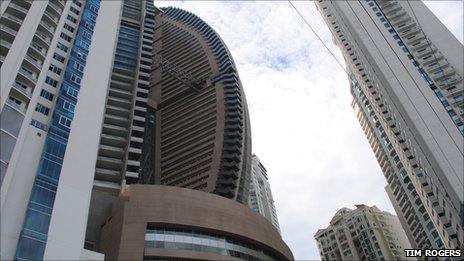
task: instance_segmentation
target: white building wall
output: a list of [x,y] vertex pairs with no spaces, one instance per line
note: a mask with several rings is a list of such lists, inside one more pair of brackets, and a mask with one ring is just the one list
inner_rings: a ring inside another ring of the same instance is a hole
[[249,207],[255,212],[260,214],[270,221],[276,228],[280,234],[280,229],[275,208],[270,185],[267,176],[265,169],[261,169],[261,164],[258,157],[255,155],[253,155],[252,160],[252,171],[250,179],[250,189],[248,203]]
[[[463,136],[431,88],[422,78],[419,72],[382,22],[379,17],[373,9],[394,2],[404,6],[408,3],[400,1],[318,1],[316,5],[332,31],[336,44],[342,49],[348,68],[360,82],[383,126],[396,151],[401,152],[399,156],[402,163],[408,170],[408,174],[416,187],[423,202],[428,204],[427,211],[432,218],[439,233],[443,235],[445,246],[452,246],[452,237],[457,232],[462,243],[463,229],[457,226],[460,209],[464,200],[464,169]],[[426,33],[433,28],[434,32],[427,36],[433,44],[439,47],[438,51],[451,57],[446,57],[451,63],[458,62],[454,54],[459,57],[462,47],[453,36],[433,15],[421,2],[415,2],[413,6],[418,6],[415,12],[420,19],[420,25]],[[447,223],[447,218],[452,219],[452,228],[445,229],[443,224]],[[445,44],[446,39],[450,39],[450,45]],[[438,216],[442,211],[447,217]],[[343,37],[335,26],[343,31]],[[407,43],[407,38],[401,40]],[[409,148],[407,152],[402,148]]]
[[27,128],[26,133],[23,139],[27,140],[17,153],[21,156],[21,164],[18,164],[14,172],[14,179],[12,179],[10,186],[11,188],[6,195],[4,203],[1,213],[1,260],[13,260],[17,244],[22,227],[33,183],[45,140],[46,132],[31,126]]
[[[78,101],[62,169],[49,229],[47,246],[45,250],[44,259],[51,260],[79,260],[84,246],[85,233],[95,170],[96,159],[105,108],[105,104],[112,67],[113,55],[116,47],[117,35],[120,14],[122,10],[122,1],[102,1],[83,77]],[[77,159],[80,164],[75,164]]]
[[[60,31],[63,26],[66,15],[69,11],[71,2],[68,2],[65,6],[53,38],[33,92],[13,151],[1,187],[1,238],[0,247],[2,260],[13,260],[18,240],[26,213],[31,191],[38,167],[44,144],[47,133],[30,125],[41,90],[43,88],[45,77],[58,41]],[[4,81],[4,74],[9,73],[11,77],[5,77],[13,82],[31,41],[40,20],[48,3],[45,1],[34,1],[14,42],[1,69],[1,93],[9,93],[12,84],[7,85]],[[3,103],[9,95],[1,95]],[[27,28],[20,34],[22,28]]]

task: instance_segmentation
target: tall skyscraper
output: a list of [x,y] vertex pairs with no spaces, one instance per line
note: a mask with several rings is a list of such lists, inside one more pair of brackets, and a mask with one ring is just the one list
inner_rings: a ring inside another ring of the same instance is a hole
[[356,205],[356,209],[343,208],[336,212],[328,227],[324,229],[319,229],[315,235],[322,260],[406,260],[404,249],[410,249],[411,247],[405,234],[397,217],[387,212],[379,210],[376,206],[370,207],[363,205]]
[[[59,199],[57,195],[63,186],[60,175],[66,166],[65,155],[71,142],[71,123],[75,115],[78,98],[88,95],[81,92],[92,92],[96,89],[91,87],[84,91],[79,88],[85,83],[84,71],[88,69],[88,55],[100,6],[99,1],[58,1],[1,1],[1,40],[1,141],[1,256],[2,260],[23,259],[37,260],[47,257],[46,246],[53,245],[54,236],[53,225]],[[77,259],[86,258],[87,254],[80,246],[77,254],[73,248],[69,253]],[[60,218],[62,223],[73,223],[75,217],[66,220]],[[75,202],[68,202],[69,206]]]
[[266,169],[254,153],[252,156],[252,170],[250,180],[249,192],[248,205],[253,211],[260,214],[270,221],[280,232],[279,224],[274,204],[271,188],[268,180],[267,173]]
[[219,35],[204,22],[193,14],[176,8],[163,8],[163,12],[156,17],[157,29],[154,33],[154,69],[152,73],[149,104],[153,110],[155,144],[154,153],[146,156],[155,166],[151,173],[142,173],[153,177],[154,183],[191,188],[214,193],[246,204],[251,163],[251,138],[247,104],[235,64],[230,53]]
[[412,248],[430,248],[437,249],[443,247],[443,245],[439,245],[440,241],[435,241],[437,234],[436,230],[420,198],[411,181],[407,176],[405,171],[399,168],[394,159],[398,154],[387,137],[383,128],[378,122],[378,118],[375,114],[371,114],[372,108],[366,96],[353,77],[352,87],[351,91],[354,98],[352,104],[357,116],[366,135],[372,148],[384,174],[387,180],[388,184],[385,188],[395,210],[411,244]]
[[[167,237],[162,245],[145,246],[146,229],[185,233],[191,245],[183,245],[189,253],[214,260],[230,257],[246,258],[250,256],[259,258],[292,259],[292,254],[272,225],[246,208],[251,160],[251,141],[246,101],[234,62],[224,43],[210,26],[191,13],[176,8],[156,9],[151,1],[136,0],[114,1],[1,1],[1,140],[1,258],[5,260],[65,260],[102,260],[102,253],[117,255],[108,246],[108,236],[115,231],[107,230],[102,234],[102,227],[124,230],[131,224],[111,223],[117,209],[129,209],[134,206],[123,202],[134,199],[147,206],[146,213],[160,208],[150,205],[154,200],[167,208],[165,216],[152,215],[136,221],[141,230],[131,236],[143,238],[136,257],[148,251],[148,257],[165,258],[166,250],[172,259],[182,257],[182,252],[169,250],[173,243]],[[175,215],[180,209],[208,213],[215,221],[196,220],[189,223]],[[220,205],[205,206],[198,202],[198,211],[189,199],[180,197],[190,195],[187,188],[201,190],[191,196],[200,200],[213,201]],[[226,218],[232,209],[243,214],[243,220],[231,222]],[[153,184],[183,187],[165,191],[166,198],[152,196],[162,194],[164,188]],[[122,236],[119,246],[123,250],[132,243]],[[248,224],[259,224],[259,230],[251,231]],[[170,218],[169,227],[164,227],[163,218]]]
[[364,128],[388,182],[387,191],[397,212],[403,227],[413,246],[421,248],[463,248],[464,190],[463,118],[464,114],[463,87],[463,46],[430,11],[419,1],[368,1],[319,1],[315,4],[332,32],[334,42],[340,47],[347,65],[354,101],[353,105]]

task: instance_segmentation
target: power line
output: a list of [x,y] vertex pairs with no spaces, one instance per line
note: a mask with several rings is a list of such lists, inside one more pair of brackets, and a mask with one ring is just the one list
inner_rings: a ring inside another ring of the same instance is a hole
[[293,4],[290,0],[287,0],[300,17],[301,18],[302,18],[305,23],[316,36],[318,39],[332,56],[340,66],[345,73],[349,76],[349,74],[346,70],[342,63],[338,60],[334,53],[330,50],[320,37],[318,34],[312,27],[309,23],[304,17]]

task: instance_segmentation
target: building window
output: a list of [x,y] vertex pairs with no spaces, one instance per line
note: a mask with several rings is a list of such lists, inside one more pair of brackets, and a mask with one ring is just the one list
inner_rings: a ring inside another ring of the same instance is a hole
[[35,109],[35,111],[36,111],[45,115],[48,116],[50,110],[49,109],[49,108],[39,103],[38,103]]
[[68,118],[64,116],[60,115],[59,121],[59,125],[60,123],[61,125],[66,127],[69,128],[71,124],[71,120]]
[[75,98],[77,98],[78,94],[78,91],[73,88],[68,86],[66,93],[72,97]]
[[56,87],[58,83],[57,81],[53,79],[48,76],[47,75],[45,82],[50,85],[54,87]]
[[64,63],[65,59],[64,57],[56,53],[53,55],[53,58],[61,63]]
[[74,28],[68,24],[66,22],[64,25],[64,28],[71,32],[72,34],[74,32]]
[[179,249],[192,251],[213,253],[225,256],[230,256],[245,260],[279,260],[276,256],[256,245],[248,243],[232,237],[203,232],[192,230],[186,230],[174,228],[152,228],[149,224],[145,236],[145,247],[150,248]]
[[77,62],[74,62],[74,64],[73,68],[81,72],[83,72],[84,68],[85,67],[81,64]]
[[58,42],[57,47],[59,49],[65,52],[69,51],[68,50],[68,47],[63,44]]
[[70,11],[77,15],[79,15],[80,11],[75,8],[71,6],[70,9]]
[[76,106],[71,103],[67,101],[64,101],[63,104],[63,108],[69,112],[74,113],[75,107]]
[[78,1],[78,0],[73,0],[74,5],[75,4],[79,7],[83,6],[81,5],[83,4]]
[[51,93],[43,89],[42,88],[40,95],[42,97],[50,101],[52,101],[54,97],[55,96]]
[[78,75],[74,74],[72,74],[70,80],[75,83],[78,84],[80,84],[81,80],[81,79]]
[[70,15],[68,15],[67,18],[68,20],[74,23],[77,23],[77,19],[73,17]]
[[60,35],[60,37],[68,42],[71,42],[72,38],[64,33],[62,32]]
[[61,69],[55,65],[51,64],[49,68],[49,70],[57,74],[57,75],[61,75],[62,69]]
[[86,59],[86,55],[82,52],[81,51],[77,51],[77,57],[82,59],[85,60]]

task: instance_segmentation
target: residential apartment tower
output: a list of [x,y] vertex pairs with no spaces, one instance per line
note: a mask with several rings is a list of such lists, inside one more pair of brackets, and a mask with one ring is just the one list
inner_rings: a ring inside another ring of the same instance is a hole
[[249,192],[248,205],[253,211],[260,214],[270,221],[278,230],[280,230],[271,189],[267,174],[267,170],[266,169],[254,153],[252,156],[252,170],[250,180]]
[[411,249],[410,245],[406,236],[397,217],[387,212],[379,210],[376,206],[370,207],[363,205],[356,205],[356,209],[343,208],[336,212],[327,228],[318,230],[315,236],[322,260],[406,260],[404,249]]
[[428,248],[463,248],[464,236],[463,224],[464,212],[464,174],[463,137],[464,132],[463,119],[464,114],[463,87],[463,46],[430,11],[419,1],[321,1],[315,3],[333,35],[333,39],[342,52],[347,65],[353,97],[353,105],[388,182],[387,191],[397,212],[403,227],[413,246],[423,249]]

